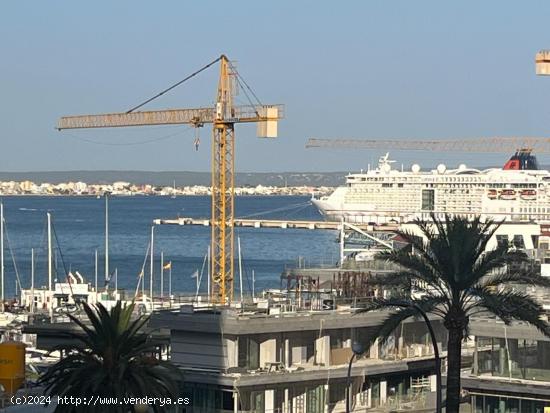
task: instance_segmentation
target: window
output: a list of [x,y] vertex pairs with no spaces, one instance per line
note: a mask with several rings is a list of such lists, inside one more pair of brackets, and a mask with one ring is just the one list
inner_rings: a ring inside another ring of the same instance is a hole
[[252,391],[250,394],[250,402],[253,412],[258,413],[264,413],[265,409],[265,392],[263,391]]
[[329,405],[334,405],[342,401],[345,401],[346,385],[345,381],[340,382],[331,382],[329,386]]
[[516,235],[514,235],[513,240],[513,245],[517,248],[524,249],[525,247],[523,236],[520,234]]
[[240,336],[238,342],[238,366],[249,369],[259,369],[259,343],[251,338],[244,336]]
[[308,388],[307,393],[306,413],[320,413],[324,412],[325,402],[325,398],[324,385],[320,385],[313,388]]
[[499,247],[508,246],[509,244],[508,236],[506,235],[496,235],[496,240]]
[[421,209],[425,211],[433,211],[435,208],[435,191],[432,189],[423,189],[422,192],[422,204]]

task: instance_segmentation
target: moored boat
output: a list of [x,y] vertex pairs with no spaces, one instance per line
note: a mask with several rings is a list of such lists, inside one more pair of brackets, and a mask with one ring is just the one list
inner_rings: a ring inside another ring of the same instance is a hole
[[500,168],[476,169],[462,164],[453,169],[441,164],[430,170],[423,169],[417,164],[413,164],[410,169],[403,168],[394,168],[387,154],[379,159],[378,167],[347,175],[345,186],[340,186],[329,196],[315,197],[311,200],[326,220],[359,223],[387,224],[392,220],[402,223],[412,222],[417,219],[430,220],[432,215],[442,218],[446,214],[453,214],[463,215],[471,219],[479,214],[483,220],[488,219],[512,222],[550,222],[550,205],[545,203],[532,209],[533,201],[538,199],[543,194],[550,194],[550,170],[539,170],[537,160],[530,149],[520,149]]

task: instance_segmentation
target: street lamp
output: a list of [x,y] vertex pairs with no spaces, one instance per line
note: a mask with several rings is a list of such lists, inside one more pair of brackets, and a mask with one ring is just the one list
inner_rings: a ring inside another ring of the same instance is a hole
[[397,307],[412,308],[420,314],[424,320],[429,332],[431,338],[432,344],[434,351],[434,357],[436,372],[436,413],[441,413],[442,406],[441,391],[442,387],[441,368],[441,361],[438,348],[436,336],[429,318],[426,313],[418,304],[410,302],[405,301],[401,302],[392,302],[393,305]]
[[428,316],[424,310],[417,304],[410,304],[411,307],[421,314],[425,322],[429,332],[431,338],[432,344],[434,351],[434,356],[436,367],[436,412],[441,413],[442,406],[441,393],[442,382],[441,373],[441,363],[437,341],[434,331]]
[[[395,300],[383,300],[382,304],[378,305],[371,309],[366,309],[360,312],[372,311],[370,310],[390,307],[407,308],[412,309],[422,316],[428,329],[431,339],[434,351],[434,355],[436,371],[436,413],[441,413],[442,405],[441,391],[442,387],[441,368],[441,361],[436,336],[429,318],[424,310],[417,304],[413,302],[404,300],[397,299]],[[351,368],[352,357],[350,361],[350,365],[348,371],[348,381]],[[345,412],[349,412],[349,408],[347,408]],[[550,57],[550,51],[549,53],[549,59]]]
[[350,397],[351,397],[350,393],[351,369],[354,358],[363,354],[365,351],[364,345],[359,342],[353,340],[351,348],[352,350],[352,355],[349,362],[348,369],[346,385],[346,413],[350,413]]

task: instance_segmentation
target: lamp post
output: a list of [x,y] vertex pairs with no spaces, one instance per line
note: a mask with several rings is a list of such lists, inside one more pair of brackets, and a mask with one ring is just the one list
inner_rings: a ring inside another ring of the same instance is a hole
[[424,310],[420,306],[416,304],[412,304],[411,307],[421,314],[425,322],[429,332],[431,338],[432,344],[434,351],[434,356],[436,367],[436,413],[441,413],[442,406],[441,391],[442,384],[441,371],[441,361],[435,333],[432,326],[428,316]]
[[347,375],[346,388],[346,413],[350,413],[350,397],[351,397],[350,393],[351,369],[353,361],[355,357],[363,354],[365,350],[363,345],[357,341],[353,341],[351,346],[352,350],[352,355],[349,362]]

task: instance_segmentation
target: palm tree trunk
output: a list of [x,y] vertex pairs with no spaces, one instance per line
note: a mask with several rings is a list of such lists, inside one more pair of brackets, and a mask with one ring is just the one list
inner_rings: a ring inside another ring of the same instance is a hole
[[461,348],[463,336],[463,328],[453,328],[448,330],[448,354],[447,358],[448,362],[447,374],[446,413],[459,413],[461,383],[460,385],[461,353]]

